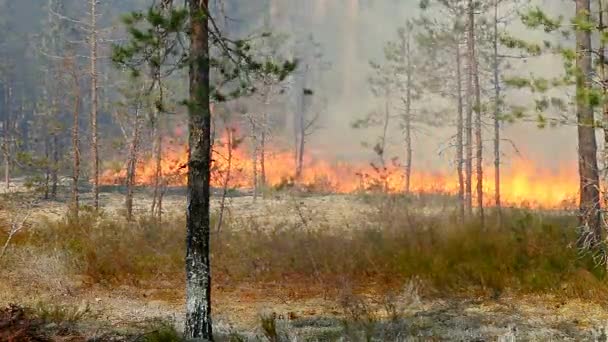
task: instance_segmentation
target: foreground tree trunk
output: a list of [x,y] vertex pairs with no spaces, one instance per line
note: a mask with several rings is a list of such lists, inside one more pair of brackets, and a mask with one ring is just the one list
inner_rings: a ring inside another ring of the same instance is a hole
[[210,204],[211,128],[209,95],[210,87],[209,73],[208,8],[208,0],[188,0],[191,24],[190,41],[190,68],[189,139],[187,213],[186,290],[186,309],[185,332],[186,338],[201,338],[213,341],[211,314],[211,274],[209,253],[210,223]]
[[[587,29],[576,28],[576,65],[579,70],[576,81],[577,93],[577,115],[578,143],[580,187],[580,223],[584,230],[581,242],[585,248],[592,246],[601,241],[600,210],[599,177],[596,154],[597,150],[594,123],[594,115],[585,91],[590,85],[590,78],[593,71],[591,53],[591,34]],[[584,18],[586,21],[590,20],[590,0],[576,0],[576,11],[577,17]]]

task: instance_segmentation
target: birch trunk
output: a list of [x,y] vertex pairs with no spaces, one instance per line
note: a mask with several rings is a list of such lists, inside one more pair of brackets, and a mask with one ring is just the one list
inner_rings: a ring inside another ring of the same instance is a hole
[[126,214],[128,221],[131,221],[133,217],[133,196],[135,181],[137,161],[138,149],[139,147],[140,131],[141,122],[140,117],[140,108],[137,106],[135,114],[135,120],[132,138],[131,140],[127,165],[127,173],[126,184],[127,188],[125,200]]

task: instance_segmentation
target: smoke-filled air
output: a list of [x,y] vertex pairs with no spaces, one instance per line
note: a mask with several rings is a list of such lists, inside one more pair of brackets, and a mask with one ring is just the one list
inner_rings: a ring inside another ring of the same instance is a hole
[[605,341],[608,295],[608,0],[0,0],[0,342],[41,341],[492,341]]

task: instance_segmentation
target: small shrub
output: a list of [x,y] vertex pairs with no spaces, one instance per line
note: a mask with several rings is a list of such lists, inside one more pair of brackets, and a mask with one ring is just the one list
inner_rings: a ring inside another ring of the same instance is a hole
[[260,315],[260,322],[262,331],[265,337],[271,342],[279,342],[279,332],[277,326],[277,314],[273,312],[269,314],[264,314]]
[[147,342],[180,342],[184,341],[183,337],[172,324],[164,323],[158,323],[158,325],[153,327],[148,328],[149,332],[142,334],[138,340],[138,341]]
[[75,323],[94,316],[89,305],[87,304],[79,306],[67,305],[60,305],[43,302],[38,302],[32,309],[34,316],[44,321],[60,324],[69,323]]

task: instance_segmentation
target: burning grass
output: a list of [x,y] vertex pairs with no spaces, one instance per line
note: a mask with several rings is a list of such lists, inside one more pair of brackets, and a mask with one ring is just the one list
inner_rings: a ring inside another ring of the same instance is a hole
[[[424,282],[425,295],[483,294],[498,295],[506,290],[525,293],[545,293],[603,301],[607,299],[608,286],[603,269],[596,267],[589,258],[579,256],[574,245],[576,220],[573,216],[514,210],[504,213],[501,225],[492,224],[484,230],[475,222],[458,225],[452,217],[422,215],[416,210],[408,210],[412,203],[397,196],[366,199],[376,210],[366,219],[336,227],[335,223],[317,222],[309,211],[297,209],[301,216],[298,221],[288,220],[263,226],[254,220],[241,220],[233,216],[221,232],[212,234],[212,266],[217,287],[250,283],[266,284],[281,283],[284,288],[308,288],[331,292],[348,284],[363,291],[387,291],[399,287],[414,277]],[[16,255],[49,255],[71,273],[83,277],[88,284],[151,286],[182,289],[184,248],[184,218],[180,215],[166,216],[162,224],[145,217],[133,222],[102,214],[84,213],[77,225],[66,221],[42,222],[16,236],[12,248]],[[18,264],[27,266],[28,260],[22,260]],[[490,217],[487,222],[496,222],[495,217]],[[5,265],[13,265],[5,259]]]
[[[336,159],[323,150],[309,151],[303,156],[302,174],[295,178],[296,166],[294,153],[279,146],[267,146],[264,155],[264,167],[258,165],[259,161],[252,159],[253,153],[244,146],[229,150],[229,144],[214,144],[214,152],[211,183],[213,187],[223,188],[228,170],[230,175],[228,188],[251,190],[254,186],[254,179],[259,178],[264,170],[265,185],[271,188],[281,188],[291,186],[318,193],[336,193],[349,194],[365,191],[383,190],[393,193],[401,193],[405,192],[407,182],[403,173],[403,167],[397,159],[383,167],[372,164],[367,160],[349,161]],[[528,159],[516,158],[511,163],[503,166],[501,180],[501,197],[504,204],[519,206],[523,205],[536,208],[575,208],[578,189],[578,173],[576,164],[561,165],[554,170]],[[413,170],[409,184],[411,193],[428,194],[445,193],[454,195],[458,193],[458,179],[455,172],[433,170],[425,167]],[[174,186],[184,186],[187,182],[187,146],[179,142],[178,138],[165,138],[163,156],[160,166],[165,183]],[[149,158],[138,161],[135,183],[139,185],[154,185],[157,167],[155,159]],[[102,184],[110,185],[124,184],[126,177],[125,163],[122,161],[103,170],[100,180]],[[493,170],[488,170],[484,175],[484,192],[487,205],[493,205],[492,200],[495,191]],[[222,136],[219,141],[229,141],[228,136]],[[226,158],[231,155],[230,163]]]

